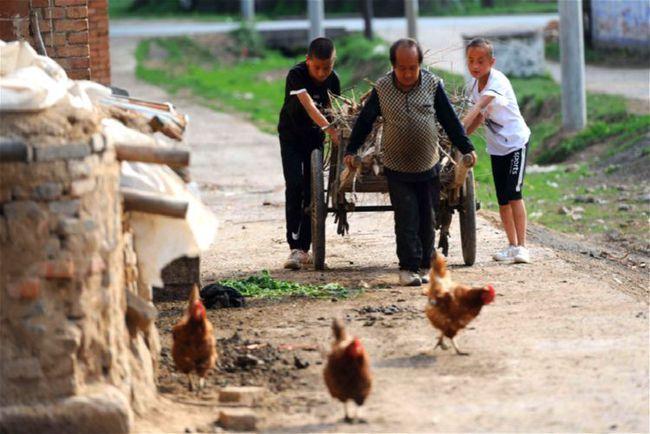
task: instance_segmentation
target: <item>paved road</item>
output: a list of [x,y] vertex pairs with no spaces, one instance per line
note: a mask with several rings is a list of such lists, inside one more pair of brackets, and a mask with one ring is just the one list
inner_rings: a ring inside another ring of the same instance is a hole
[[[110,26],[110,37],[140,37],[163,36],[177,36],[193,34],[226,32],[240,27],[238,22],[198,22],[189,20],[177,19],[144,20],[139,19],[126,19],[122,20],[112,20]],[[471,31],[484,27],[542,27],[551,19],[557,18],[557,14],[539,14],[535,15],[518,15],[479,17],[423,17],[419,19],[420,31],[435,28],[465,29]],[[377,18],[372,22],[376,31],[382,33],[386,31],[397,32],[402,36],[406,36],[406,20],[402,18]],[[278,20],[258,22],[257,30],[304,29],[308,28],[308,20]],[[350,31],[358,31],[363,29],[363,20],[358,18],[325,19],[325,28],[343,27]]]
[[[586,84],[587,90],[590,91],[623,96],[630,99],[638,100],[643,104],[640,104],[636,111],[650,113],[650,69],[644,68],[617,68],[587,65],[585,70]],[[561,82],[561,68],[559,63],[549,61],[548,66],[549,71],[556,82]]]

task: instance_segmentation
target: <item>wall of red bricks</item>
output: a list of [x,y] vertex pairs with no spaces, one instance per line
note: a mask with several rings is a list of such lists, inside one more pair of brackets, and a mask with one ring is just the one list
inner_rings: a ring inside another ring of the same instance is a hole
[[108,85],[111,81],[110,66],[109,34],[108,26],[109,24],[108,11],[108,0],[88,0],[89,37],[90,59],[91,79],[100,83]]
[[0,39],[7,41],[23,38],[29,38],[29,0],[3,0],[0,3]]
[[29,41],[33,47],[37,46],[36,40],[30,32],[30,12],[35,11],[39,17],[39,29],[48,55],[60,64],[71,79],[91,79],[104,84],[110,84],[110,63],[108,37],[108,5],[106,0],[1,0],[0,5],[0,39],[7,41],[22,39]]

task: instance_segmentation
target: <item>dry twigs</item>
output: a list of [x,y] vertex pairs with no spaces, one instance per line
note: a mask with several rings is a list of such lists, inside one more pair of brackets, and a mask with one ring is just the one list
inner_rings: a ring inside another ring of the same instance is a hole
[[[358,159],[359,165],[355,171],[344,168],[339,179],[339,187],[351,186],[354,194],[358,182],[362,182],[366,179],[383,175],[382,126],[384,121],[380,116],[374,124],[371,132],[358,152]],[[357,99],[354,93],[349,97],[339,96],[330,94],[332,105],[328,112],[332,124],[336,125],[341,135],[343,145],[346,146],[357,118],[371,91],[368,91]],[[438,123],[439,150],[441,157],[441,181],[444,187],[452,184],[455,178],[456,160],[455,154],[452,150],[452,144],[443,127]],[[447,94],[459,118],[463,117],[472,106],[471,100],[465,96],[463,91],[460,89]],[[331,155],[336,159],[336,154]]]

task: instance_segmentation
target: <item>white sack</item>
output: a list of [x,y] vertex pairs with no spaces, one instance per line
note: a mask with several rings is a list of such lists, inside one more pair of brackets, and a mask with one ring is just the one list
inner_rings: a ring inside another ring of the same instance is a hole
[[25,41],[15,41],[8,43],[0,40],[0,111],[37,111],[49,108],[63,100],[78,109],[92,110],[94,102],[111,94],[111,90],[95,82],[70,80],[61,66],[49,57],[40,55]]
[[121,186],[148,192],[165,193],[171,198],[188,201],[189,205],[185,219],[179,219],[139,212],[132,212],[130,222],[134,232],[135,248],[138,258],[140,275],[144,283],[159,287],[164,286],[159,272],[171,261],[183,256],[198,256],[200,252],[208,249],[216,236],[218,224],[216,217],[201,201],[188,190],[181,178],[167,166],[135,162],[122,162]]

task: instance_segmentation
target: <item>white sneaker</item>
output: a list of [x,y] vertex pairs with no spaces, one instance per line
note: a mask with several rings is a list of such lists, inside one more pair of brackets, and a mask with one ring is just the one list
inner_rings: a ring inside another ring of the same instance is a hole
[[522,246],[519,246],[515,248],[515,252],[514,261],[516,263],[531,263],[529,251],[526,247]]
[[510,245],[505,249],[496,253],[492,256],[495,261],[510,261],[514,260],[516,248],[518,247]]
[[310,263],[310,255],[306,252],[299,249],[293,249],[284,264],[284,268],[288,269],[297,270],[301,269],[302,265]]
[[421,277],[418,273],[407,270],[399,270],[399,282],[401,286],[420,286],[422,283]]
[[429,280],[430,272],[430,268],[421,268],[418,273],[423,284],[429,283],[430,279]]

